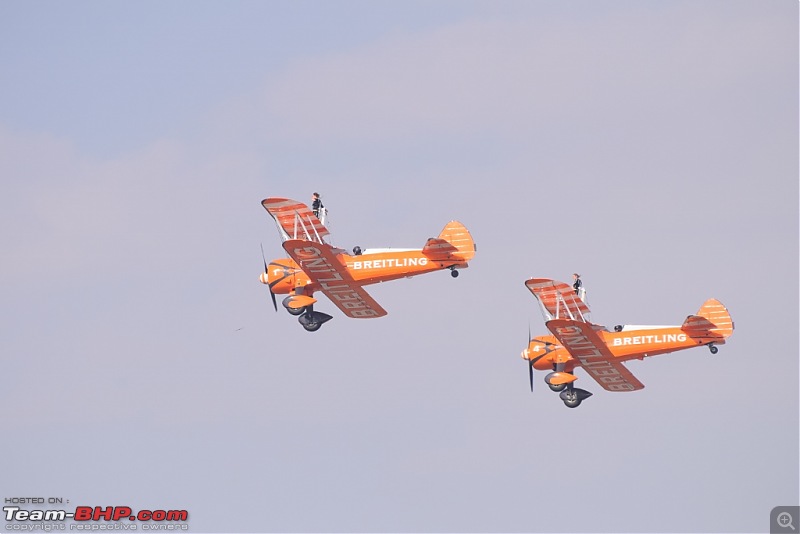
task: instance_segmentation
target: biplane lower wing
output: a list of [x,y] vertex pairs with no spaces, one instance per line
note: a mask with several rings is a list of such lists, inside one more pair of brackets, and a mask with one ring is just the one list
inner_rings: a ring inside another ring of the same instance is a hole
[[590,323],[568,319],[556,319],[546,322],[547,327],[582,368],[605,389],[609,391],[631,391],[643,389],[644,385],[620,362],[616,359]]
[[353,318],[372,318],[384,316],[388,313],[355,281],[334,254],[331,245],[301,240],[290,239],[283,243],[283,247],[320,290],[346,315]]
[[526,286],[542,305],[551,317],[556,318],[569,318],[579,320],[586,320],[586,316],[590,313],[590,309],[576,294],[573,288],[564,282],[559,282],[549,279],[537,278],[533,278],[525,282]]
[[322,242],[329,233],[327,229],[307,205],[295,200],[275,197],[262,200],[262,205],[274,219],[280,228],[283,240],[294,239],[304,239],[309,241]]

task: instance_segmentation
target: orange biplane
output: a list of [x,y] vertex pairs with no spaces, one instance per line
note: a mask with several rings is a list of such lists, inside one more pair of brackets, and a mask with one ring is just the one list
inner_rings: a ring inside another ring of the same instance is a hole
[[574,408],[591,395],[588,391],[574,387],[576,367],[581,367],[606,390],[619,392],[639,390],[645,386],[621,363],[633,359],[639,359],[704,345],[714,354],[732,333],[734,325],[727,309],[716,299],[708,299],[695,315],[689,315],[681,326],[646,326],[616,325],[613,332],[588,320],[589,308],[568,284],[548,279],[531,278],[524,283],[538,300],[548,328],[553,335],[530,338],[528,346],[522,353],[522,358],[528,360],[530,385],[533,391],[534,369],[552,371],[543,378],[551,390],[558,392],[566,406]]
[[268,264],[264,258],[264,271],[259,278],[261,282],[268,285],[274,306],[277,312],[276,294],[287,294],[282,303],[290,314],[297,316],[301,325],[308,331],[315,331],[333,317],[314,310],[314,293],[321,291],[346,315],[353,318],[374,318],[383,316],[387,313],[362,287],[367,285],[450,268],[452,277],[458,277],[458,269],[466,268],[477,250],[469,232],[461,223],[454,221],[447,224],[437,238],[429,238],[422,249],[367,249],[353,248],[353,254],[328,244],[325,239],[329,232],[320,219],[303,203],[285,198],[266,198],[261,204],[275,220],[289,258],[274,260]]

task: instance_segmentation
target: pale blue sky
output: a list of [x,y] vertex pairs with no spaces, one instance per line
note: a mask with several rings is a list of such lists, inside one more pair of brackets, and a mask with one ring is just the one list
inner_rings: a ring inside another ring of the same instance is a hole
[[[230,2],[0,2],[0,165],[1,313],[2,417],[0,496],[62,496],[74,504],[189,510],[192,531],[766,532],[771,507],[798,503],[798,13],[797,2]],[[456,281],[444,272],[372,287],[368,291],[389,313],[379,320],[349,321],[322,297],[318,309],[334,316],[318,333],[308,334],[286,312],[274,313],[267,290],[259,282],[262,242],[268,258],[283,256],[278,234],[259,201],[270,195],[308,200],[312,191],[322,192],[336,245],[419,247],[453,218],[466,224],[478,244],[478,255]],[[532,395],[521,357],[528,333],[547,333],[534,300],[522,283],[533,275],[567,280],[575,270],[582,272],[596,322],[676,325],[712,296],[730,308],[737,331],[715,357],[703,348],[629,364],[646,389],[628,394],[607,393],[579,371],[580,385],[596,395],[569,411],[540,381]]]

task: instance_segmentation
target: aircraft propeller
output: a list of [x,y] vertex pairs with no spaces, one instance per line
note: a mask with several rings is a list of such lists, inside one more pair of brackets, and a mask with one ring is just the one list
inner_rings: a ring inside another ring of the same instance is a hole
[[264,279],[267,283],[275,311],[277,312],[277,304],[275,295],[271,287],[268,282],[268,267],[263,249],[263,244],[261,244],[261,248],[262,258],[264,265]]
[[529,361],[529,376],[530,386],[531,392],[534,392],[534,378],[533,363]]
[[[532,393],[534,390],[534,371],[533,364],[534,364],[533,360],[529,358],[528,362],[530,387]],[[530,322],[529,320],[528,329],[528,347],[530,346],[531,334]]]
[[550,352],[549,347],[553,344],[546,341],[544,341],[545,347],[544,353],[532,358],[529,349],[532,338],[531,333],[530,324],[529,322],[528,329],[528,346],[526,350],[528,358],[529,375],[530,387],[532,393],[534,390],[534,364],[545,356]]

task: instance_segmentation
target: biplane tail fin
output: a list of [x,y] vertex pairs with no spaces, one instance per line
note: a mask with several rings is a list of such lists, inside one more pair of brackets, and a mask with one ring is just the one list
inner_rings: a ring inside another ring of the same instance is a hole
[[469,232],[464,225],[457,221],[451,221],[446,225],[437,238],[429,238],[421,252],[434,261],[459,261],[465,264],[475,256],[476,246]]
[[707,339],[721,345],[733,332],[734,328],[734,324],[728,310],[717,299],[709,299],[703,304],[695,315],[689,315],[680,328],[691,337],[698,339]]

